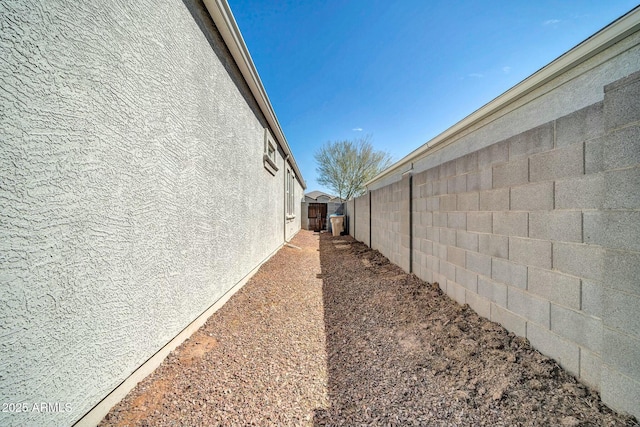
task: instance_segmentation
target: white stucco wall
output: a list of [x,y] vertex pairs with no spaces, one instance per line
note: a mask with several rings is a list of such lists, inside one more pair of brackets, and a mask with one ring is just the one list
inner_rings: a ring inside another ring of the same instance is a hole
[[[291,240],[298,232],[301,228],[302,222],[302,212],[300,200],[303,195],[304,190],[297,179],[294,182],[292,201],[293,207],[293,215],[289,215],[286,219],[285,223],[286,229],[286,235],[285,237],[287,241]],[[289,171],[290,169],[295,177],[295,173],[292,168],[288,165]]]
[[[284,242],[283,175],[287,169],[279,156],[277,176],[272,176],[263,166],[263,139],[265,122],[206,12],[177,0],[91,3],[65,0],[0,2],[0,201],[0,402],[63,403],[63,411],[52,413],[0,413],[0,425],[71,425]],[[300,225],[299,214],[287,233],[293,234]]]

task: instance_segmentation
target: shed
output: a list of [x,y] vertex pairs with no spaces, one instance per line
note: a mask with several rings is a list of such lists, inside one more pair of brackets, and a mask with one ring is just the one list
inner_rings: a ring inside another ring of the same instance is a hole
[[302,202],[301,215],[301,227],[305,229],[317,231],[328,230],[329,225],[328,220],[329,215],[342,212],[342,202],[339,198],[317,190],[305,194]]

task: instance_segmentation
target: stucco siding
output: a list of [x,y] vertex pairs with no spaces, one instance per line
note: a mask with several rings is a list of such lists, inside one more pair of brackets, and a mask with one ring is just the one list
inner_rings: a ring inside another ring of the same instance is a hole
[[[203,6],[179,1],[155,2],[150,1],[85,3],[65,0],[0,2],[0,58],[0,140],[0,280],[3,294],[0,312],[0,396],[3,402],[68,402],[69,412],[16,414],[0,413],[1,425],[71,425],[284,242],[284,159],[279,155],[277,176],[271,175],[263,166],[263,137],[265,122]],[[290,236],[299,228],[299,214],[287,231]]]
[[[302,199],[304,190],[300,184],[296,179],[294,182],[294,192],[292,197],[294,210],[293,214],[293,218],[288,218],[286,221],[286,239],[287,241],[294,237],[298,232],[301,228],[302,222],[302,205],[300,201]],[[307,226],[308,224],[308,217],[307,219]]]

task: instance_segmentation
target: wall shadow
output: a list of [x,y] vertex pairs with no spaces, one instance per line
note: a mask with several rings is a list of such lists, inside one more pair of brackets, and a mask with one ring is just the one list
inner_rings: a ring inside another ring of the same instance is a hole
[[348,236],[333,237],[327,233],[322,233],[319,246],[323,299],[326,356],[328,408],[314,410],[314,426],[359,425],[401,426],[534,425],[637,425],[632,418],[617,415],[604,406],[597,391],[588,389],[551,359],[532,348],[526,339],[517,337],[498,324],[481,317],[467,305],[462,306],[442,294],[436,283],[428,284],[391,263],[383,255]]
[[314,419],[314,426],[343,425],[423,425],[429,421],[428,408],[420,409],[421,391],[427,376],[424,364],[425,359],[420,350],[424,345],[416,339],[414,328],[421,327],[411,319],[419,318],[420,300],[435,295],[431,287],[388,261],[385,257],[349,236],[332,237],[328,232],[320,235],[320,255],[323,285],[323,297],[327,360],[329,409],[316,409]]

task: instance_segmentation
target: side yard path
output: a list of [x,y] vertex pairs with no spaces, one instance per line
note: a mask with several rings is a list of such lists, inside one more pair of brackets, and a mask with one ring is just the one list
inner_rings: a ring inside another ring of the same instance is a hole
[[291,243],[302,249],[284,247],[262,266],[250,280],[188,340],[171,353],[159,368],[142,382],[103,419],[101,426],[291,426],[313,425],[314,409],[328,407],[325,335],[323,317],[322,280],[318,278],[321,271],[319,255],[319,236],[309,232],[300,232]]
[[600,403],[598,394],[580,384],[552,361],[534,350],[526,342],[444,296],[435,285],[429,285],[388,262],[383,256],[350,238],[315,234],[302,230],[291,243],[301,248],[284,247],[217,313],[105,417],[100,426],[174,426],[297,425],[486,426],[634,426],[634,420],[614,413]]

